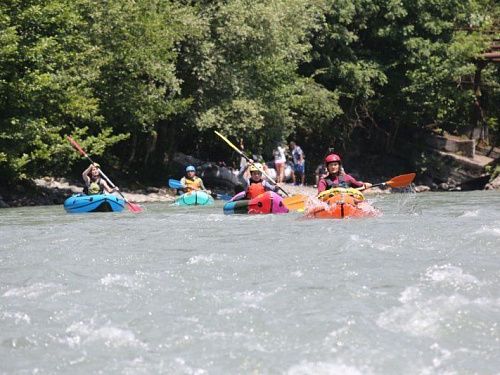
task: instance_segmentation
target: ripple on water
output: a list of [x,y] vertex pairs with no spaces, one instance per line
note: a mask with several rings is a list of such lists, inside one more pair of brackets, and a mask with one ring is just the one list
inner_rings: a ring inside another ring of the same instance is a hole
[[3,320],[7,320],[14,321],[14,324],[18,324],[22,323],[31,324],[31,319],[29,315],[25,313],[21,312],[6,311],[2,311],[1,313],[0,311],[0,319]]
[[63,341],[72,348],[97,342],[101,343],[108,347],[116,348],[121,347],[133,347],[146,349],[147,345],[136,338],[135,334],[130,330],[114,326],[109,322],[100,325],[93,320],[93,319],[72,323],[66,330],[66,337]]
[[129,289],[140,289],[144,284],[136,276],[138,275],[114,274],[108,274],[99,280],[101,285],[108,286],[118,286]]
[[479,215],[479,210],[469,210],[462,212],[464,213],[457,217],[462,218],[478,217]]
[[215,261],[224,259],[225,255],[221,254],[216,254],[212,253],[208,255],[197,255],[189,258],[188,262],[186,263],[190,265],[202,263],[205,264],[213,264]]
[[39,282],[23,287],[12,288],[3,293],[2,297],[17,297],[29,299],[34,299],[46,294],[53,292],[61,292],[64,288],[64,286],[60,284],[50,283],[41,283]]
[[[460,267],[448,264],[444,265],[436,265],[429,267],[421,277],[419,283],[405,288],[398,299],[402,306],[396,306],[386,310],[380,314],[376,321],[379,326],[393,332],[403,332],[415,336],[419,336],[437,338],[447,330],[460,330],[465,325],[474,325],[478,323],[472,318],[468,318],[472,309],[480,303],[489,303],[489,307],[495,309],[495,302],[491,300],[480,300],[468,297],[464,294],[483,285],[475,276],[465,273]],[[488,324],[489,318],[480,317]]]
[[450,285],[458,289],[470,289],[476,286],[481,285],[481,283],[477,278],[472,275],[463,272],[463,271],[460,267],[452,266],[451,264],[441,265],[442,266],[435,265],[426,270],[425,276],[433,282],[437,283],[441,283]]
[[368,367],[359,368],[347,365],[339,361],[331,362],[314,362],[302,361],[301,363],[292,366],[285,372],[289,375],[350,375],[369,375],[373,373]]
[[494,225],[482,225],[481,228],[474,232],[474,234],[485,235],[483,234],[492,235],[498,238],[500,235],[500,226],[498,225],[492,224]]

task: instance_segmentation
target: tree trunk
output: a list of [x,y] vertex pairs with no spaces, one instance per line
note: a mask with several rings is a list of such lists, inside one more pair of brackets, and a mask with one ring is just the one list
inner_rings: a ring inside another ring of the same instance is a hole
[[473,88],[475,99],[474,98],[473,110],[472,127],[470,136],[471,140],[474,136],[474,129],[481,127],[480,138],[484,142],[487,131],[485,128],[486,125],[484,119],[483,110],[481,104],[481,95],[482,97],[481,88],[481,74],[483,70],[487,63],[484,61],[479,61],[476,66],[476,69],[474,77]]

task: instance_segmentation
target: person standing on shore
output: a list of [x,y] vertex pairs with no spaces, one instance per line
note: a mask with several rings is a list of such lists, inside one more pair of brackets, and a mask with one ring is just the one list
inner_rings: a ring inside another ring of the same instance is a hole
[[302,187],[305,183],[305,156],[301,148],[292,140],[289,144],[290,151],[292,155],[292,157],[294,168],[292,175],[293,185],[299,185],[298,181],[300,178],[300,184]]
[[119,190],[117,187],[113,188],[110,187],[105,180],[101,178],[100,169],[100,165],[97,163],[93,163],[82,173],[82,177],[85,183],[84,194],[90,195],[103,194],[104,192],[111,193]]
[[284,174],[286,159],[285,150],[281,143],[278,143],[275,149],[273,150],[274,162],[276,173],[276,179],[277,183],[281,183],[284,182]]

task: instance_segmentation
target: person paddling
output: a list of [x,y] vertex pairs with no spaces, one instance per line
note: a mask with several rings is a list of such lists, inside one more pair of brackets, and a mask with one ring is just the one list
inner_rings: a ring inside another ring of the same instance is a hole
[[196,176],[196,168],[192,165],[186,166],[186,175],[180,180],[181,184],[186,187],[182,190],[188,193],[194,191],[204,191],[211,195],[211,192],[205,188],[202,179]]
[[248,169],[250,173],[250,177],[247,181],[247,186],[245,190],[245,195],[242,195],[240,199],[245,199],[247,200],[252,199],[268,191],[278,192],[279,188],[278,185],[272,185],[267,181],[262,179],[262,174],[263,166],[259,163],[251,163]]
[[93,163],[82,173],[82,177],[85,183],[84,194],[90,195],[103,194],[104,192],[111,193],[119,190],[117,187],[113,188],[110,187],[105,180],[101,178],[100,167],[99,163]]
[[358,187],[362,187],[365,189],[371,188],[372,184],[370,183],[365,183],[358,181],[353,177],[345,172],[342,167],[342,160],[339,155],[333,153],[326,156],[324,161],[327,169],[328,174],[320,179],[318,183],[318,194],[324,191],[329,189],[338,187],[343,188]]

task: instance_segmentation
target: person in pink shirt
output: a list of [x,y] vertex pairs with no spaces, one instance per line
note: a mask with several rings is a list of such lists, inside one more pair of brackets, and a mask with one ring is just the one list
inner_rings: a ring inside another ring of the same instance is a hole
[[339,155],[335,154],[329,154],[325,159],[325,165],[327,169],[328,174],[320,178],[317,189],[318,189],[318,194],[326,190],[337,187],[345,188],[356,187],[354,188],[361,187],[365,189],[371,188],[372,184],[370,183],[365,183],[358,181],[353,177],[349,174],[345,173],[342,167],[342,161]]

